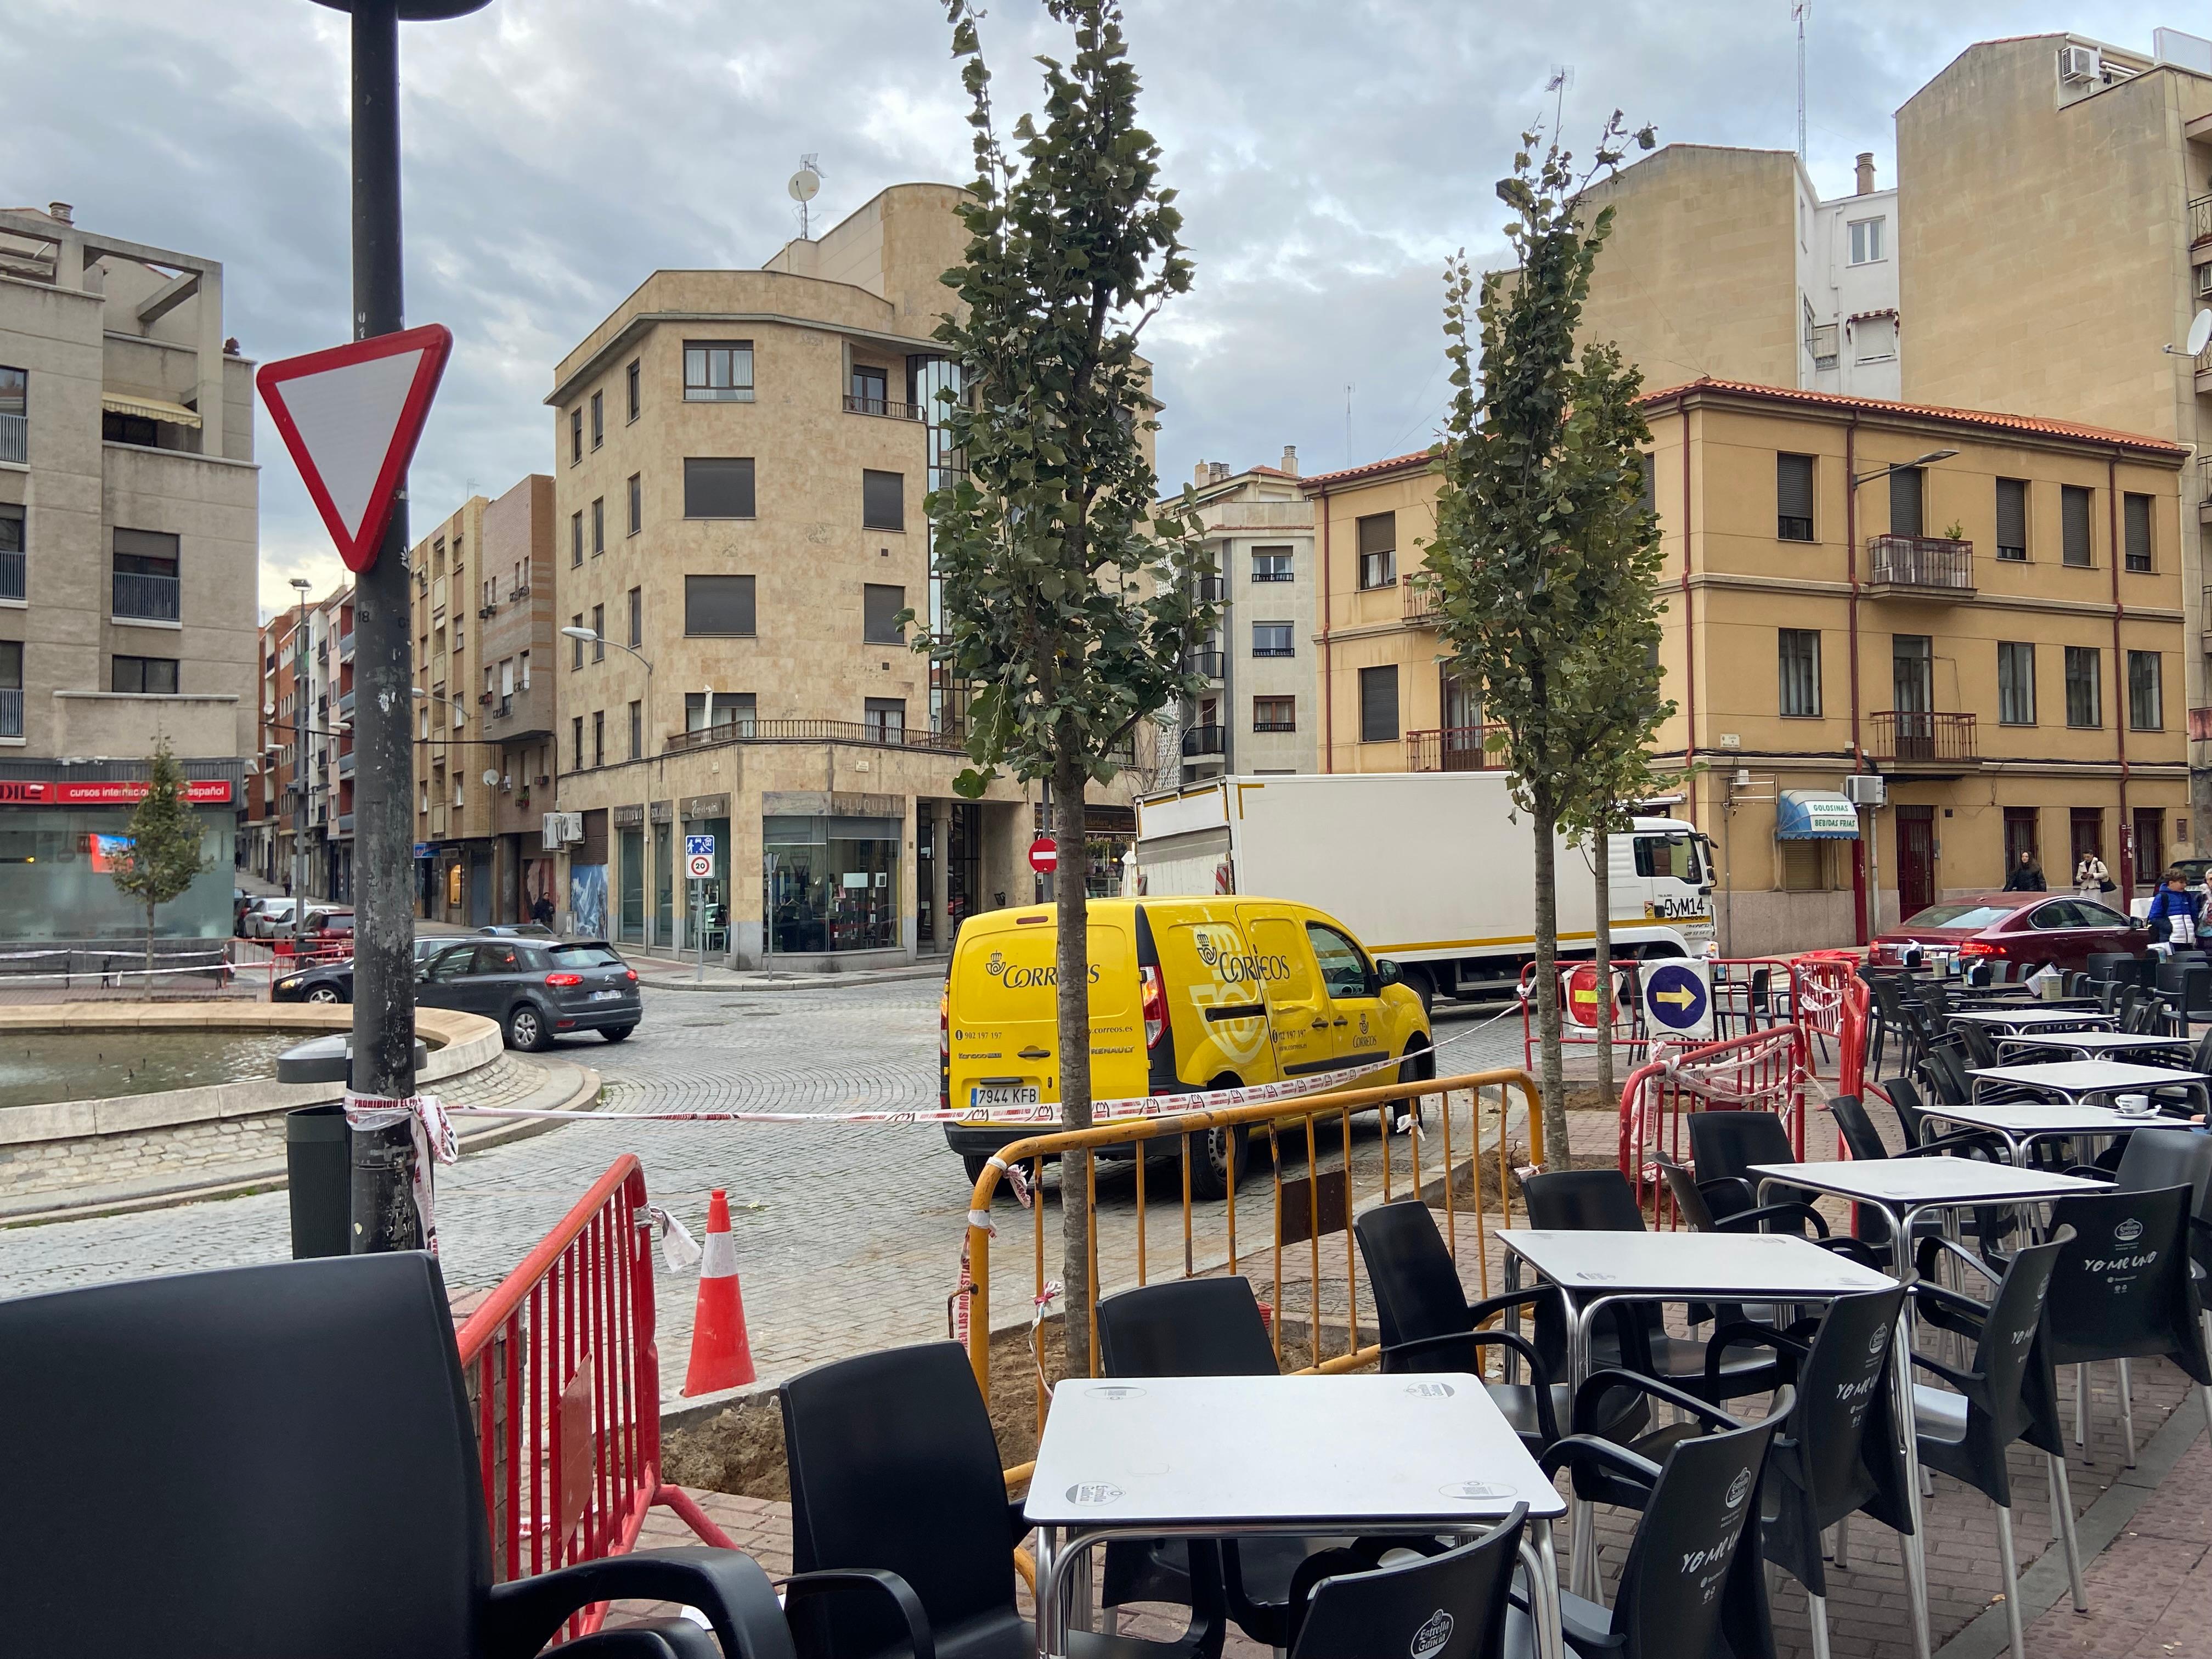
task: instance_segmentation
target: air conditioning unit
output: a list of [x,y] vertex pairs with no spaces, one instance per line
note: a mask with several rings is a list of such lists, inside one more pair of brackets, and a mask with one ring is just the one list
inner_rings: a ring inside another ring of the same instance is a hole
[[1845,778],[1844,793],[1848,801],[1857,807],[1877,808],[1886,805],[1886,777],[1877,774],[1850,775]]
[[2061,81],[2069,82],[2088,82],[2100,79],[2101,75],[2100,53],[2094,47],[2069,44],[2060,48],[2058,66]]
[[581,812],[554,812],[543,815],[542,841],[545,850],[556,850],[565,845],[583,841],[584,836]]

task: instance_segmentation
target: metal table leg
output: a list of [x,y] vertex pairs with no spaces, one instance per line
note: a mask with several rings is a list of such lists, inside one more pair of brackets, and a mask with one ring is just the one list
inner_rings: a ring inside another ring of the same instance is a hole
[[[1924,1547],[1924,1525],[1911,1364],[1913,1324],[1910,1296],[1905,1297],[1893,1339],[1894,1389],[1905,1466],[1905,1483],[1912,1532],[1900,1540],[1916,1659],[1929,1659],[1930,1640]],[[1896,1268],[1900,1282],[1908,1282],[1912,1273],[1911,1236],[1916,1211],[1909,1206],[1898,1212],[1879,1205],[1890,1222]]]
[[[1593,1506],[1589,1503],[1577,1496],[1571,1497],[1571,1590],[1588,1601],[1601,1602],[1601,1578],[1597,1565]],[[1571,1297],[1567,1324],[1569,1397],[1574,1399],[1589,1375],[1589,1328],[1595,1304],[1575,1306]]]
[[1036,1627],[1038,1659],[1063,1659],[1067,1644],[1060,1621],[1060,1578],[1063,1565],[1057,1528],[1042,1525],[1037,1530],[1036,1556]]
[[1531,1565],[1532,1602],[1538,1652],[1545,1659],[1566,1659],[1557,1561],[1551,1522],[1539,1518],[1528,1522],[1522,1547],[1524,1562],[1534,1553]]

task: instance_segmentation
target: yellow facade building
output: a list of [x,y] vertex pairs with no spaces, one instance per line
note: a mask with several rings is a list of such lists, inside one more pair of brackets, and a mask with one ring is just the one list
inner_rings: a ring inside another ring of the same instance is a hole
[[[1655,744],[1662,769],[1687,769],[1680,811],[1708,831],[1719,855],[1718,923],[1726,955],[1844,945],[1942,897],[1997,888],[2021,850],[2035,853],[2056,888],[2090,848],[2136,890],[2190,835],[2182,676],[2185,657],[2177,478],[2190,454],[2168,440],[2055,421],[1706,380],[1648,394],[1652,498],[1663,535],[1663,693],[1677,706]],[[1437,637],[1408,582],[1433,532],[1436,478],[1424,453],[1310,478],[1322,566],[1322,768],[1337,772],[1449,769],[1482,766],[1480,696],[1441,672]],[[1887,804],[1857,816],[1863,839],[1833,829],[1847,777],[1881,775]]]

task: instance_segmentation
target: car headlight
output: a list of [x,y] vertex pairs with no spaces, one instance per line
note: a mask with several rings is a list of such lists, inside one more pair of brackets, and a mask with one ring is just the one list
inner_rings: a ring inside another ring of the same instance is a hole
[[301,982],[298,976],[286,978],[277,982],[276,988],[288,990],[295,988]]

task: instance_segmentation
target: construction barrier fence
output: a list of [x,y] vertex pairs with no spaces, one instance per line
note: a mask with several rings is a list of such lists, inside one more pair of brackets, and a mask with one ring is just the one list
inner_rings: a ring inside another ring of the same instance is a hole
[[1674,1162],[1689,1164],[1687,1120],[1692,1113],[1717,1109],[1771,1111],[1783,1120],[1798,1160],[1805,1156],[1807,1092],[1813,1074],[1808,1030],[1802,1024],[1759,1030],[1741,1036],[1659,1054],[1631,1074],[1623,1090],[1620,1109],[1619,1168],[1653,1213],[1656,1226],[1671,1230],[1681,1224],[1658,1170],[1656,1154],[1662,1151]]
[[[1793,1020],[1796,988],[1790,959],[1781,957],[1735,958],[1645,957],[1613,959],[1614,1014],[1611,1040],[1633,1066],[1646,1059],[1653,1044],[1673,1040],[1662,1030],[1655,1033],[1640,1005],[1642,975],[1671,959],[1702,962],[1710,972],[1716,1038],[1722,1038]],[[1596,1047],[1601,1040],[1594,959],[1566,957],[1556,962],[1563,1046],[1569,1053]],[[1518,988],[1523,1030],[1524,1069],[1535,1072],[1540,1039],[1534,963],[1522,966]]]

